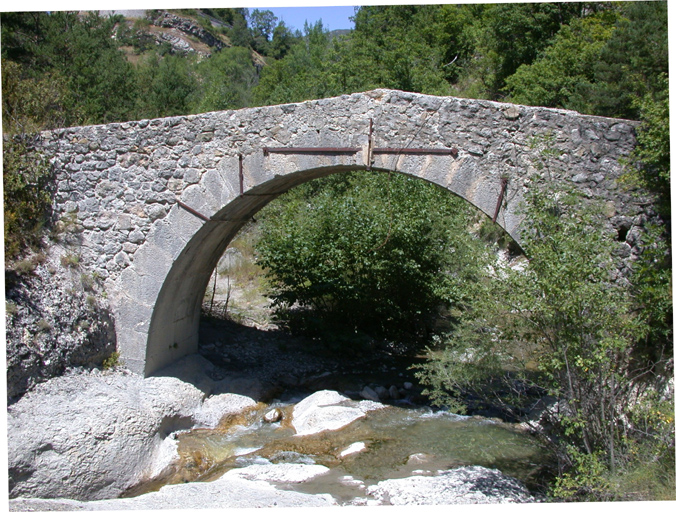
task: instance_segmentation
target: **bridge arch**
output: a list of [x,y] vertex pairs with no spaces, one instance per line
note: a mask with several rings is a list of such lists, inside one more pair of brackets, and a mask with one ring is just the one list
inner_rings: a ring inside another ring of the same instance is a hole
[[628,157],[635,144],[633,122],[581,115],[575,112],[384,90],[294,104],[100,126],[70,128],[44,134],[45,148],[52,152],[58,185],[54,208],[57,214],[75,216],[82,227],[79,236],[81,265],[104,276],[122,360],[135,372],[149,375],[183,356],[196,351],[201,302],[212,271],[229,242],[254,213],[283,192],[299,184],[329,174],[355,170],[394,171],[430,181],[458,195],[491,217],[498,211],[497,221],[518,243],[520,236],[519,204],[543,156],[535,141],[545,139],[553,155],[546,163],[552,179],[563,180],[581,189],[585,195],[606,201],[609,227],[638,225],[644,211],[641,200],[626,194],[616,182],[622,171],[621,159]]
[[[264,183],[237,197],[218,211],[197,230],[175,259],[165,278],[154,305],[149,327],[145,358],[145,374],[149,375],[180,357],[197,352],[199,324],[204,293],[219,259],[231,241],[245,224],[262,208],[285,192],[305,182],[337,173],[365,170],[365,166],[351,165],[338,165],[314,168],[279,177]],[[509,207],[515,203],[510,199],[502,200],[507,206],[498,208],[497,202],[492,207],[499,210],[496,222],[504,228],[505,218],[516,217]],[[463,184],[458,186],[430,181],[456,195],[460,192],[467,192]],[[196,214],[183,207],[177,206],[177,218]],[[513,220],[509,225],[513,237],[518,236],[518,225]],[[491,191],[490,197],[496,202],[499,197],[499,191]],[[372,172],[389,172],[389,169],[371,167]],[[487,211],[488,204],[479,203],[484,206],[483,211],[489,216],[495,214]],[[471,196],[468,201],[477,207],[475,196]],[[158,232],[158,238],[167,238],[167,234]],[[170,219],[171,223],[181,222],[176,219]],[[415,174],[402,173],[417,177]]]

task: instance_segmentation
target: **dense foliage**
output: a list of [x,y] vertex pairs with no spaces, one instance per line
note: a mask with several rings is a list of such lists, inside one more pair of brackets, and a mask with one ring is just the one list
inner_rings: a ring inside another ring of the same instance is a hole
[[[420,380],[429,386],[429,393],[434,402],[464,412],[464,395],[470,392],[499,403],[521,418],[529,398],[523,393],[529,389],[542,389],[552,401],[544,409],[540,425],[547,425],[544,438],[558,455],[559,477],[552,491],[555,497],[566,499],[631,499],[634,488],[626,489],[627,481],[616,474],[618,468],[626,479],[647,470],[663,474],[665,496],[674,482],[674,410],[667,383],[673,372],[672,312],[670,270],[663,265],[669,247],[649,229],[644,241],[646,249],[636,265],[631,284],[621,284],[613,254],[617,242],[597,226],[602,223],[601,209],[583,208],[575,192],[558,183],[549,182],[543,177],[528,190],[524,207],[528,222],[522,241],[530,264],[518,271],[502,266],[487,268],[485,278],[471,283],[470,304],[458,327],[438,340],[437,346],[428,352],[428,362],[418,367]],[[503,380],[500,391],[509,390],[508,395],[494,395],[495,379]]]
[[332,176],[300,186],[288,193],[288,197],[269,206],[262,217],[262,235],[257,247],[259,264],[267,270],[274,286],[273,297],[279,313],[297,329],[313,335],[341,334],[343,339],[358,333],[381,339],[389,339],[411,347],[425,338],[424,333],[433,323],[442,308],[459,307],[467,301],[464,292],[467,282],[473,280],[482,263],[483,249],[478,240],[467,232],[470,214],[466,203],[434,185],[402,175],[352,174]]
[[327,32],[321,22],[293,33],[269,11],[254,9],[190,9],[175,12],[196,21],[227,47],[204,59],[173,53],[168,43],[155,44],[148,20],[125,21],[120,15],[110,18],[65,12],[43,13],[2,13],[2,61],[19,64],[21,79],[56,80],[62,90],[66,125],[113,121],[309,99],[385,87],[434,94],[446,94],[578,109],[584,113],[639,119],[643,110],[641,100],[649,95],[659,101],[668,84],[661,78],[668,70],[666,2],[597,2],[498,4],[366,6],[355,9],[355,29],[347,34]]

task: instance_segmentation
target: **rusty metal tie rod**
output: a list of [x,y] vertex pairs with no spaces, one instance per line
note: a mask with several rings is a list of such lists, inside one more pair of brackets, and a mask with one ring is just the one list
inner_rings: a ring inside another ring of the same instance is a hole
[[498,215],[503,202],[504,194],[508,181],[507,177],[503,177],[501,180],[501,190],[497,202],[495,211],[492,220],[493,223],[496,223]]
[[[265,157],[271,153],[292,154],[339,154],[356,153],[363,149],[359,147],[264,147],[263,150]],[[420,154],[443,155],[449,155],[456,156],[458,152],[456,148],[446,149],[448,148],[399,148],[386,147],[382,148],[372,148],[372,154]]]

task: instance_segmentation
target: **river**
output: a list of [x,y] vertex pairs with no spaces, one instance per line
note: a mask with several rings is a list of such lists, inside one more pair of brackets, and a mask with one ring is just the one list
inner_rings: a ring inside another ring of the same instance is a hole
[[[173,465],[170,472],[129,492],[128,497],[156,490],[164,485],[196,481],[214,481],[230,469],[283,463],[315,464],[327,467],[329,471],[307,481],[278,484],[280,488],[311,494],[329,493],[341,504],[354,504],[365,497],[365,491],[368,486],[384,480],[419,475],[434,475],[442,470],[474,465],[497,469],[519,480],[536,492],[538,480],[547,463],[546,454],[534,439],[516,426],[494,418],[458,415],[424,406],[415,406],[404,400],[390,402],[389,407],[371,411],[365,416],[336,431],[326,431],[312,435],[298,436],[290,421],[294,406],[304,395],[286,395],[236,418],[232,418],[215,429],[197,428],[178,435],[179,462]],[[282,421],[266,422],[264,416],[274,410],[281,412]]]

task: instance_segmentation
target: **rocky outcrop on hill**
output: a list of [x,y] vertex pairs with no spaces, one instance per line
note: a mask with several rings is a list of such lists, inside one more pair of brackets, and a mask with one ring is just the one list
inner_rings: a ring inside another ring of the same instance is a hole
[[[195,37],[210,47],[219,50],[228,46],[228,45],[205,29],[192,19],[181,17],[165,11],[159,11],[158,13],[149,15],[152,24],[159,27],[172,28]],[[170,39],[169,42],[173,44]]]
[[6,272],[6,292],[7,390],[9,401],[14,400],[43,380],[63,374],[67,368],[76,366],[93,367],[99,365],[115,351],[115,333],[112,319],[107,310],[107,302],[97,275],[80,271],[76,254],[59,245],[54,244],[40,253],[31,255],[9,267]]

